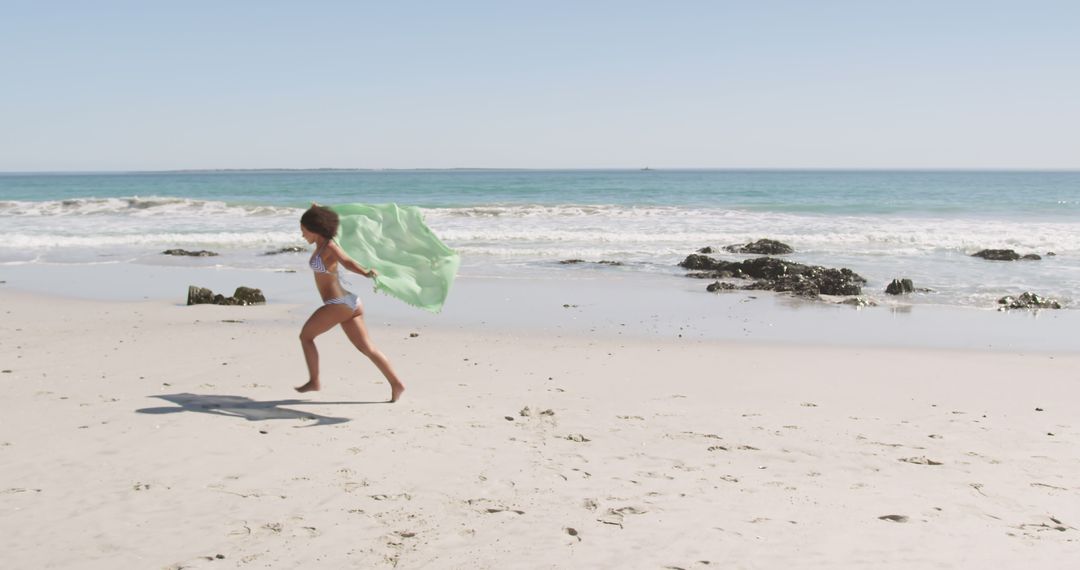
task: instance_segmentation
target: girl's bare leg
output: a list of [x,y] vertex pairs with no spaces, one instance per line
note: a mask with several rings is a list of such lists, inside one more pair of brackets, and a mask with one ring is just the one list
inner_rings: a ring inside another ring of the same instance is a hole
[[341,305],[326,305],[316,310],[306,322],[302,328],[300,335],[300,339],[309,373],[309,381],[305,384],[295,388],[298,392],[318,391],[320,388],[319,375],[318,352],[314,342],[316,337],[332,328],[336,325],[349,318],[348,307]]
[[404,391],[405,387],[396,374],[392,366],[383,353],[371,344],[370,337],[362,316],[362,310],[358,309],[351,318],[340,324],[342,328],[350,340],[359,351],[370,359],[382,373],[391,386],[391,397],[390,402],[396,402]]

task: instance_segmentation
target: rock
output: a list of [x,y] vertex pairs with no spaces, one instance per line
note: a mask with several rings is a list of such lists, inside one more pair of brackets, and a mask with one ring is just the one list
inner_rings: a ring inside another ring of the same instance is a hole
[[200,257],[207,256],[216,256],[220,254],[204,250],[196,251],[190,251],[182,249],[170,249],[162,252],[161,254],[179,256],[196,256]]
[[914,291],[913,282],[909,279],[904,278],[900,279],[894,279],[887,287],[885,291],[887,294],[896,295],[911,293]]
[[851,297],[840,302],[840,304],[849,305],[857,307],[870,307],[877,306],[877,303],[871,300],[866,299],[862,297]]
[[213,303],[213,292],[208,289],[195,286],[189,286],[187,301],[187,305],[204,304],[208,304]]
[[707,246],[697,250],[697,253],[702,254],[710,254],[714,253],[713,247]]
[[603,265],[616,266],[624,266],[623,262],[616,261],[602,260],[597,262],[597,264]]
[[1037,254],[1027,254],[1021,257],[1022,260],[1040,260],[1043,258]]
[[1018,260],[1021,258],[1019,254],[1013,250],[1009,249],[985,249],[971,255],[977,257],[989,260],[1000,261],[1011,261]]
[[882,520],[893,522],[904,523],[908,522],[909,518],[908,516],[902,515],[891,514],[889,515],[885,515],[877,517]]
[[299,246],[289,246],[291,247],[286,247],[273,251],[269,251],[264,253],[263,255],[274,255],[286,253],[298,253],[305,252],[306,248]]
[[1045,255],[1049,257],[1052,257],[1058,255],[1054,252],[1047,252]]
[[568,260],[564,260],[558,262],[561,264],[575,264],[584,263],[585,261],[581,259],[570,259]]
[[260,289],[252,288],[241,286],[235,290],[233,297],[239,305],[246,305],[265,304],[266,300]]
[[708,285],[705,289],[709,292],[717,292],[727,290],[733,290],[737,288],[735,284],[718,281]]
[[1055,300],[1041,297],[1038,295],[1030,292],[1026,292],[1015,298],[1009,295],[998,300],[998,304],[1003,306],[998,310],[1019,309],[1062,309],[1061,304]]
[[187,305],[207,304],[230,305],[245,305],[264,304],[266,301],[261,290],[247,287],[238,287],[232,297],[226,297],[221,294],[215,294],[209,289],[191,285],[188,290]]
[[717,270],[732,263],[728,262],[720,261],[711,258],[705,255],[697,254],[691,254],[683,261],[679,263],[679,266],[691,270]]
[[790,246],[779,241],[767,239],[759,239],[758,241],[746,244],[736,244],[725,246],[724,250],[735,253],[742,253],[760,255],[780,255],[793,253],[794,249]]

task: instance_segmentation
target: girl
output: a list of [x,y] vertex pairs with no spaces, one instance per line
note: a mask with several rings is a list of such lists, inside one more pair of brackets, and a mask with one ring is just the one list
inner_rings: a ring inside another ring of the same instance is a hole
[[323,306],[314,311],[301,330],[300,339],[309,373],[309,382],[295,389],[300,392],[316,391],[320,389],[318,362],[318,353],[313,339],[339,324],[359,351],[370,359],[384,375],[391,387],[391,402],[396,402],[404,390],[404,386],[383,353],[372,345],[363,318],[363,308],[357,296],[343,289],[339,276],[339,266],[367,277],[375,277],[375,269],[365,269],[347,255],[333,239],[337,233],[339,224],[338,214],[328,208],[314,204],[302,216],[300,222],[302,235],[307,242],[315,244],[316,248],[309,262],[314,274],[316,286],[324,302]]

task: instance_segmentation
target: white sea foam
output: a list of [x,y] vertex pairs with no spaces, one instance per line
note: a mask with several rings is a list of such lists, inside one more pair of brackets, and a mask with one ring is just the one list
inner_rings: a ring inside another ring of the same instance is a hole
[[97,248],[115,246],[129,247],[142,246],[190,245],[231,247],[262,246],[281,244],[291,244],[299,241],[295,232],[238,233],[233,232],[217,232],[213,233],[143,233],[100,235],[3,234],[0,248],[21,249],[54,248]]
[[298,216],[299,210],[292,208],[262,205],[231,205],[221,201],[152,196],[148,197],[135,196],[119,198],[80,198],[45,201],[0,201],[0,216],[18,216],[41,217],[62,216],[125,215],[138,217],[188,215],[244,217],[251,216]]
[[[425,218],[437,235],[463,255],[464,267],[557,267],[556,260],[572,259],[620,261],[629,264],[624,270],[680,272],[674,264],[703,245],[715,247],[767,238],[780,240],[795,247],[794,260],[822,265],[850,267],[869,278],[876,289],[894,277],[909,276],[938,291],[937,300],[958,304],[985,304],[989,298],[1002,292],[1019,293],[1026,288],[1067,299],[1080,298],[1080,221],[879,215],[850,216],[767,212],[717,208],[562,204],[558,205],[492,205],[476,207],[424,209]],[[150,196],[142,197],[0,202],[0,263],[45,263],[60,260],[118,258],[158,263],[160,249],[174,247],[209,249],[230,253],[224,262],[246,267],[279,266],[284,260],[256,255],[278,247],[302,244],[297,223],[303,209],[280,206],[238,205],[220,201]],[[1022,253],[1059,254],[1039,264],[1001,264],[972,260],[968,255],[984,248],[1010,248]],[[742,257],[720,251],[716,256],[730,258]]]

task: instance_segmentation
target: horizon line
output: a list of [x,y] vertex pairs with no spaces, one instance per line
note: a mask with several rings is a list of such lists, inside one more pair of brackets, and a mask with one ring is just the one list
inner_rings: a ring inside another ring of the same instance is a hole
[[1015,167],[706,167],[702,166],[654,167],[558,167],[544,168],[520,167],[419,167],[397,168],[345,167],[323,167],[301,168],[279,167],[255,168],[205,168],[157,169],[77,170],[0,170],[0,175],[129,174],[237,173],[310,172],[448,172],[458,171],[481,172],[554,172],[587,171],[648,172],[709,171],[726,172],[992,172],[1073,173],[1080,172],[1080,167],[1062,168]]

